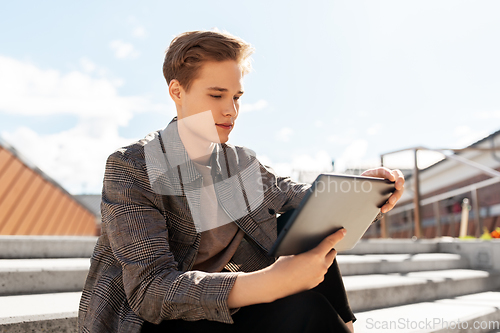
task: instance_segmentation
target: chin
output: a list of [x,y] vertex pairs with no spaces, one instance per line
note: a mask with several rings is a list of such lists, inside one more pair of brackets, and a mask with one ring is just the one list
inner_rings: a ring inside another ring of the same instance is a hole
[[228,133],[220,133],[219,131],[218,136],[218,138],[220,143],[225,143],[229,140],[229,136]]

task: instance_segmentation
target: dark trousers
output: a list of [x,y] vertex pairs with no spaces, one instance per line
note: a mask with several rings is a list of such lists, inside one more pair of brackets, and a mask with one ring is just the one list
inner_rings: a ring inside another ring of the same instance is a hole
[[226,324],[214,321],[204,320],[195,321],[173,320],[168,320],[156,325],[146,322],[143,326],[142,333],[171,332],[215,332],[219,333],[232,332],[244,333],[249,332],[270,333],[285,332],[290,333],[297,332],[308,332],[312,333],[323,332],[350,332],[344,322],[356,320],[349,305],[336,259],[322,283],[313,289],[283,298],[271,303],[266,303],[247,306],[242,308],[232,316],[235,324]]

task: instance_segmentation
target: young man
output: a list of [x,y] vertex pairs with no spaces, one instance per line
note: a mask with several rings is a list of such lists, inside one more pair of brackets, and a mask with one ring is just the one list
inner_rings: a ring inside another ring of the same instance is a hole
[[[102,230],[91,260],[91,266],[81,299],[78,322],[80,332],[198,332],[206,329],[222,332],[350,332],[355,318],[350,309],[335,257],[335,245],[345,235],[342,230],[328,237],[313,250],[299,255],[274,258],[267,254],[277,237],[277,213],[284,213],[298,206],[310,185],[295,183],[289,178],[277,176],[270,168],[261,164],[252,151],[226,143],[236,123],[240,98],[243,94],[242,78],[249,70],[250,45],[229,34],[210,31],[196,31],[179,35],[172,42],[166,54],[163,70],[169,87],[169,93],[177,108],[177,116],[164,130],[151,133],[144,139],[118,150],[108,158],[102,193]],[[404,179],[400,172],[379,168],[366,171],[364,175],[386,178],[396,182],[396,190],[381,211],[390,211],[402,194]]]

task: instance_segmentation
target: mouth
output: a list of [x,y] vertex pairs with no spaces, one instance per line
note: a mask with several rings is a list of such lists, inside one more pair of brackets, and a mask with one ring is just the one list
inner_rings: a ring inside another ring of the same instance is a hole
[[220,124],[217,124],[215,125],[223,129],[230,129],[228,130],[232,129],[233,125],[234,124],[228,123],[224,123]]

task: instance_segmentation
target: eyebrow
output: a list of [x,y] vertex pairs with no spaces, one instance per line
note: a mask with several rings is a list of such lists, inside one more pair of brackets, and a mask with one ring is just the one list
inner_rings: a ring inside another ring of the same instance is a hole
[[[227,88],[215,87],[210,87],[206,89],[208,90],[212,90],[222,92],[228,92],[228,89]],[[238,94],[242,94],[245,92],[241,90],[236,93]]]

